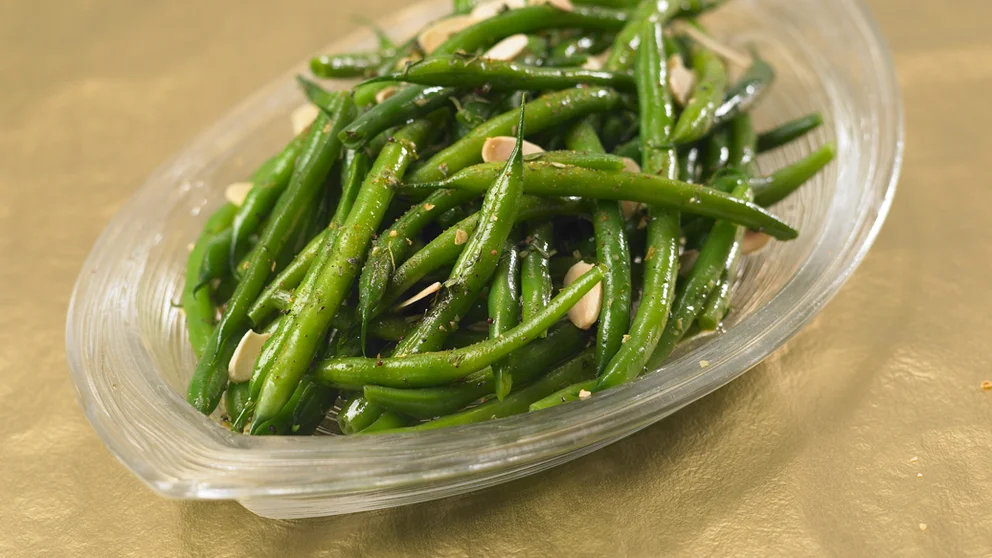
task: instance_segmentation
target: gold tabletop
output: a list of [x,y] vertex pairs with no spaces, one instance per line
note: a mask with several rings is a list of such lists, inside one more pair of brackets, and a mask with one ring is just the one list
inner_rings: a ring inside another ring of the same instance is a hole
[[757,556],[992,555],[992,393],[979,387],[991,378],[992,243],[989,239],[992,63],[992,2],[959,0],[953,4],[923,0],[869,1],[893,50],[906,102],[907,148],[903,174],[889,220],[863,265],[825,311],[793,341],[743,378],[670,418],[612,446],[548,472],[473,494],[387,511],[294,522],[263,520],[231,502],[184,502],[163,500],[139,482],[102,446],[74,400],[64,357],[64,321],[71,286],[90,246],[115,211],[153,169],[203,128],[268,80],[353,25],[342,11],[382,17],[405,1],[319,2],[41,0],[0,4],[0,413],[0,556],[226,556],[307,555],[346,556],[753,555]]

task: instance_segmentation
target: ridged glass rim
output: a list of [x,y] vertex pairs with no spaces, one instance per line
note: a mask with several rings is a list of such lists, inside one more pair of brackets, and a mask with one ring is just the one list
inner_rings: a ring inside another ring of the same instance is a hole
[[[866,7],[858,0],[842,0],[878,73],[872,102],[894,105],[893,128],[878,133],[893,136],[885,153],[875,144],[872,188],[866,188],[848,238],[829,258],[809,258],[774,299],[713,341],[694,350],[666,367],[666,374],[648,374],[637,381],[600,394],[581,405],[566,405],[535,415],[521,415],[497,421],[431,432],[363,437],[270,438],[235,435],[193,409],[161,379],[144,372],[135,376],[153,396],[148,412],[121,422],[100,408],[114,401],[100,392],[89,376],[94,363],[84,360],[81,304],[94,294],[87,277],[108,260],[107,249],[119,235],[125,234],[134,212],[166,194],[152,187],[159,181],[209,164],[201,153],[229,143],[256,124],[250,111],[264,101],[276,102],[296,90],[285,74],[239,105],[152,174],[138,192],[122,207],[96,242],[81,271],[70,302],[66,333],[67,355],[78,398],[90,423],[109,449],[140,478],[159,493],[172,497],[215,499],[243,499],[299,495],[325,496],[403,492],[413,501],[454,494],[519,477],[584,454],[647,426],[730,382],[776,350],[822,309],[863,259],[879,231],[890,206],[902,161],[903,109],[891,57]],[[170,434],[153,429],[164,421],[181,421],[191,427],[180,454],[164,438]],[[395,14],[383,27],[397,28],[416,11],[448,0],[431,0]],[[334,44],[369,43],[367,32],[357,32]],[[699,361],[709,361],[705,371],[700,371]]]

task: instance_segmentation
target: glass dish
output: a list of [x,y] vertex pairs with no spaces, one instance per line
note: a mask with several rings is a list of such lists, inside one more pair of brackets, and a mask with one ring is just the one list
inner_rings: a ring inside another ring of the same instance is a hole
[[[799,194],[774,210],[802,231],[798,241],[774,244],[746,262],[745,280],[735,295],[735,310],[722,333],[687,342],[662,370],[588,400],[542,412],[443,431],[363,437],[323,436],[300,438],[250,437],[232,433],[188,406],[181,395],[195,364],[179,311],[172,304],[180,291],[188,244],[196,238],[206,215],[222,201],[224,185],[241,179],[291,137],[288,114],[303,101],[290,75],[306,69],[302,63],[231,112],[153,174],[109,224],[85,262],[74,291],[67,322],[67,354],[78,398],[91,424],[109,449],[154,491],[171,498],[234,499],[256,514],[277,519],[349,513],[411,503],[467,492],[528,475],[594,451],[659,420],[733,380],[778,348],[823,308],[864,257],[882,223],[893,195],[903,149],[900,97],[890,56],[865,7],[856,0],[737,0],[707,19],[715,33],[738,45],[753,43],[778,69],[778,81],[754,116],[762,129],[819,109],[827,124],[808,138],[760,159],[765,172],[828,141],[837,142],[839,159]],[[449,9],[450,0],[431,0],[403,10],[384,25],[397,37],[408,36]],[[370,33],[361,31],[330,46],[327,51],[371,49],[375,43]]]

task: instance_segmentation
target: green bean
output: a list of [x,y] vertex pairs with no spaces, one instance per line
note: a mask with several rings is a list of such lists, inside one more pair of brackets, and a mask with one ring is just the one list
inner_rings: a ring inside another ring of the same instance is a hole
[[710,10],[725,0],[681,0],[662,3],[651,0],[646,0],[638,3],[636,8],[621,31],[617,34],[611,51],[604,65],[606,69],[614,71],[625,70],[634,67],[635,55],[640,45],[640,34],[645,24],[650,18],[655,17],[662,23],[666,22],[674,17],[694,15]]
[[363,184],[353,207],[332,245],[327,250],[326,258],[318,258],[319,265],[314,265],[298,291],[292,311],[287,317],[292,320],[283,345],[271,364],[271,369],[265,373],[255,412],[257,424],[276,414],[283,407],[316,354],[318,347],[351,287],[359,269],[360,261],[393,196],[395,183],[401,179],[407,167],[416,157],[417,146],[425,143],[440,114],[435,114],[432,118],[417,120],[400,130],[383,150]]
[[[376,71],[376,75],[388,73],[393,71],[404,61],[421,54],[419,45],[416,35],[395,49],[392,56],[384,57],[382,62]],[[395,84],[382,83],[365,86],[360,85],[354,88],[353,96],[356,106],[361,107],[366,107],[372,104],[376,101],[376,95],[381,91]]]
[[350,54],[322,55],[311,59],[310,68],[314,75],[325,79],[334,78],[346,78],[367,77],[374,74],[383,61],[383,57],[378,53],[354,53]]
[[471,13],[476,4],[476,0],[454,0],[454,14],[467,14]]
[[405,428],[399,428],[388,432],[401,432],[420,431],[475,423],[527,412],[531,404],[564,387],[595,376],[594,355],[592,350],[587,350],[567,363],[563,364],[522,390],[512,394],[503,400],[493,400],[457,414],[445,416],[432,421]]
[[558,294],[540,314],[508,331],[502,337],[459,349],[434,353],[422,353],[401,357],[374,359],[360,358],[319,361],[316,366],[316,381],[324,385],[356,390],[365,385],[379,385],[391,387],[430,387],[455,382],[504,358],[536,338],[543,331],[563,317],[572,306],[603,279],[603,269],[598,266],[589,271]]
[[[476,213],[451,226],[402,264],[391,278],[386,294],[372,314],[376,316],[431,272],[453,263],[463,251],[465,240],[476,230],[480,215]],[[582,211],[587,207],[583,200],[572,198],[539,198],[523,196],[517,211],[516,223],[545,219],[562,215],[573,215]]]
[[705,139],[699,143],[703,144],[702,155],[701,174],[703,182],[707,182],[718,172],[727,166],[730,159],[729,136],[728,131],[722,128],[716,130]]
[[428,114],[450,103],[450,98],[457,93],[457,89],[441,87],[405,87],[355,120],[341,132],[340,139],[348,148],[355,149],[362,147],[372,138],[391,127],[410,119]]
[[462,55],[434,56],[410,65],[402,71],[374,78],[366,82],[396,81],[422,85],[467,88],[485,88],[497,91],[530,90],[559,90],[583,84],[606,86],[629,92],[634,90],[633,79],[627,74],[585,69],[530,66],[510,61],[496,60],[484,57],[469,57]]
[[635,137],[630,140],[621,144],[615,148],[613,153],[618,156],[625,157],[638,161],[642,159],[642,151],[639,137]]
[[[693,323],[696,317],[705,307],[709,296],[723,271],[727,266],[735,244],[739,242],[738,225],[724,221],[718,221],[713,227],[673,305],[671,315],[659,342],[647,364],[650,369],[657,369],[671,354],[678,342]],[[747,198],[751,196],[750,188],[745,182],[734,189],[732,193],[735,197]]]
[[715,124],[717,111],[723,101],[726,92],[728,79],[726,67],[715,53],[697,44],[693,47],[692,60],[692,67],[697,71],[698,81],[688,102],[677,120],[671,139],[674,143],[682,144],[694,142],[705,136]]
[[225,203],[208,218],[200,236],[188,257],[182,299],[182,306],[187,328],[188,336],[195,355],[200,359],[213,331],[215,310],[209,292],[200,290],[200,267],[206,247],[214,236],[229,228],[237,208],[233,204]]
[[[678,251],[680,232],[680,214],[672,208],[649,205],[650,221],[647,228],[648,249],[643,259],[644,269],[642,297],[626,340],[600,376],[596,386],[596,391],[616,386],[637,377],[658,342],[665,325],[673,299],[678,272]],[[670,141],[674,122],[674,109],[668,85],[667,61],[670,44],[664,40],[662,22],[657,18],[651,18],[645,25],[638,51],[638,95],[641,105],[641,144],[643,148],[642,167],[646,173],[656,174],[672,180],[678,173],[677,153]]]
[[419,235],[422,229],[433,221],[442,213],[475,197],[474,193],[449,190],[441,190],[431,194],[422,202],[412,207],[389,228],[380,235],[373,245],[359,279],[359,296],[358,309],[362,325],[361,336],[363,347],[368,322],[380,310],[381,302],[389,287],[390,280],[396,267],[403,262],[412,246],[412,239]]
[[[493,277],[488,298],[489,322],[489,337],[494,340],[520,322],[520,257],[516,249],[515,243],[511,241],[507,242]],[[492,367],[496,394],[501,401],[510,392],[512,385],[512,377],[506,360],[495,363]]]
[[289,186],[282,194],[252,253],[249,267],[231,298],[216,330],[209,340],[188,388],[187,399],[192,405],[205,414],[211,413],[218,403],[227,382],[227,363],[240,337],[247,329],[248,310],[264,286],[275,259],[289,239],[290,233],[299,223],[316,199],[324,180],[340,153],[340,144],[336,134],[353,116],[354,108],[348,95],[338,93],[334,116],[323,112],[318,115],[296,167]]
[[249,317],[254,324],[260,324],[276,309],[287,310],[276,297],[284,293],[288,289],[296,288],[303,279],[318,254],[328,235],[336,234],[336,230],[344,223],[353,205],[369,167],[368,157],[363,150],[347,150],[345,154],[345,160],[342,167],[341,196],[327,229],[312,239],[263,291],[249,310]]
[[[745,231],[739,227],[736,241],[733,245],[725,267],[716,286],[710,294],[706,306],[697,318],[697,323],[701,330],[716,330],[729,309],[733,285],[736,280],[742,254],[740,245]],[[756,173],[755,155],[757,139],[751,121],[750,113],[741,113],[729,122],[729,164],[742,172],[741,179],[748,179]]]
[[728,121],[738,114],[749,111],[769,87],[775,79],[775,72],[773,67],[762,59],[754,57],[751,64],[737,82],[727,90],[726,97],[714,113],[714,124],[718,125]]
[[[609,110],[621,103],[619,94],[609,89],[591,87],[570,89],[546,95],[526,104],[525,126],[529,134],[534,134],[582,115]],[[515,131],[518,113],[515,109],[494,118],[435,155],[409,177],[409,182],[430,182],[440,180],[469,166],[482,161],[481,150],[487,138],[510,135]],[[518,12],[531,9],[512,10]]]
[[692,146],[687,149],[679,152],[679,180],[691,183],[698,183],[700,179],[700,150],[697,146]]
[[356,434],[365,435],[394,430],[411,424],[414,420],[404,416],[387,410],[383,412],[377,420],[366,428]]
[[199,275],[196,290],[198,291],[212,281],[216,279],[221,279],[230,274],[231,268],[229,261],[229,255],[234,235],[230,227],[210,237],[201,252],[201,260],[199,264]]
[[597,170],[620,171],[625,169],[626,163],[622,157],[602,152],[595,152],[576,149],[570,149],[531,154],[524,157],[524,162],[537,162],[550,163],[556,165],[568,165]]
[[[780,240],[790,240],[799,236],[795,230],[760,207],[712,189],[667,178],[643,173],[600,171],[569,166],[558,167],[545,163],[524,163],[524,187],[526,193],[541,196],[579,196],[603,199],[626,200],[671,208],[687,213],[732,221],[756,230],[761,230]],[[499,166],[489,163],[474,166],[457,173],[449,178],[438,182],[406,185],[408,190],[443,188],[456,188],[482,193],[499,171]]]
[[359,394],[356,394],[344,403],[338,415],[338,422],[340,430],[345,434],[355,434],[367,428],[380,418],[385,410],[382,407],[371,402]]
[[[491,367],[467,376],[463,382],[441,387],[412,389],[405,389],[368,385],[363,388],[366,399],[386,409],[417,418],[426,419],[453,413],[482,397],[497,392]],[[551,327],[547,337],[524,346],[507,357],[505,372],[510,375],[512,389],[517,390],[525,386],[535,378],[581,350],[587,342],[587,334],[566,320]]]
[[615,35],[604,33],[591,33],[567,38],[557,43],[550,54],[553,59],[564,59],[573,57],[579,55],[598,55],[610,47],[615,39]]
[[449,332],[456,327],[460,318],[477,297],[497,268],[502,250],[514,224],[517,207],[522,195],[524,118],[525,107],[521,107],[515,147],[503,169],[487,191],[480,211],[479,225],[469,238],[453,268],[448,280],[443,284],[422,321],[414,331],[397,345],[396,354],[408,354],[436,350],[440,348]]
[[228,417],[232,420],[239,416],[244,407],[248,397],[248,382],[230,383],[227,387],[224,397],[225,405],[225,410]]
[[551,408],[564,403],[582,399],[582,392],[588,392],[591,396],[591,390],[595,389],[598,379],[593,379],[572,384],[546,397],[531,404],[528,409],[530,412]]
[[528,248],[522,258],[520,286],[521,318],[525,321],[532,319],[548,302],[551,298],[553,288],[550,275],[549,262],[551,255],[551,241],[554,235],[552,222],[540,222],[530,228],[528,236]]
[[786,198],[830,163],[835,156],[836,150],[832,143],[824,146],[798,161],[776,171],[767,177],[752,181],[755,203],[763,207],[771,206]]
[[785,123],[771,130],[762,133],[758,136],[757,145],[757,152],[762,153],[772,150],[789,143],[801,137],[814,130],[823,124],[823,116],[819,113],[813,113]]
[[[603,297],[596,337],[596,363],[597,373],[602,373],[609,362],[620,348],[630,323],[632,291],[631,282],[630,252],[624,228],[623,219],[618,202],[610,200],[602,200],[597,202],[592,219],[596,241],[596,259],[608,267],[603,284]],[[599,152],[604,150],[593,127],[587,122],[582,122],[572,129],[566,141],[569,148],[584,151]]]
[[293,408],[292,421],[289,430],[294,435],[308,435],[313,434],[322,422],[333,405],[338,395],[337,391],[314,383],[308,379],[301,383],[302,391],[298,402]]

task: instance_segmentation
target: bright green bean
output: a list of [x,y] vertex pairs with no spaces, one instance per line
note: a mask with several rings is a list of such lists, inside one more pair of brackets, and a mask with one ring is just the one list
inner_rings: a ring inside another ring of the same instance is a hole
[[725,96],[728,78],[726,67],[720,58],[713,52],[697,44],[693,47],[692,66],[697,73],[698,81],[688,102],[679,117],[672,134],[671,141],[680,144],[690,143],[700,139],[709,133],[716,121],[716,113]]
[[593,379],[572,384],[530,405],[528,410],[531,412],[551,408],[561,404],[582,399],[583,392],[588,392],[590,396],[598,381],[599,380]]
[[819,113],[814,113],[792,121],[787,122],[771,130],[762,133],[758,136],[757,147],[757,151],[760,153],[766,152],[791,142],[801,137],[814,130],[823,124],[823,116]]
[[182,306],[185,317],[188,335],[195,355],[200,358],[213,332],[215,320],[215,310],[208,290],[197,289],[200,284],[200,267],[206,247],[214,236],[229,228],[237,208],[233,204],[225,203],[208,218],[200,236],[188,257],[182,299]]
[[767,177],[753,180],[755,203],[763,207],[771,206],[783,200],[818,173],[834,159],[836,152],[834,144],[827,144],[800,160],[776,171]]

